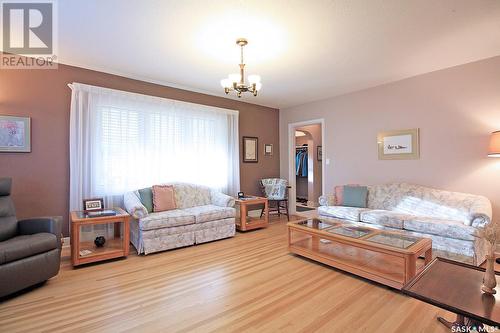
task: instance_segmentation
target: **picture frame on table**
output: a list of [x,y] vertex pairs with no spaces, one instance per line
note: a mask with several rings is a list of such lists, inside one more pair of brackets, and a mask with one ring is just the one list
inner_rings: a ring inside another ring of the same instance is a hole
[[83,211],[86,212],[93,212],[100,211],[104,210],[104,205],[103,198],[92,198],[88,199],[84,199],[83,202]]
[[31,117],[26,117],[18,116],[0,115],[0,152],[13,153],[31,153]]
[[243,139],[243,162],[248,163],[258,163],[258,138],[256,137],[252,137],[244,136]]

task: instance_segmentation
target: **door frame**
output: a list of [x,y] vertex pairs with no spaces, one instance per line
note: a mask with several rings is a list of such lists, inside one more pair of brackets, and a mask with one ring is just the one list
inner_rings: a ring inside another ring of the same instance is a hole
[[289,184],[291,187],[289,193],[289,208],[290,214],[296,214],[296,184],[295,161],[295,129],[302,126],[318,124],[321,125],[321,135],[323,155],[322,160],[322,184],[321,195],[325,195],[326,169],[326,158],[325,151],[326,153],[325,130],[325,123],[324,118],[318,118],[320,119],[315,119],[291,123],[288,124],[288,174]]

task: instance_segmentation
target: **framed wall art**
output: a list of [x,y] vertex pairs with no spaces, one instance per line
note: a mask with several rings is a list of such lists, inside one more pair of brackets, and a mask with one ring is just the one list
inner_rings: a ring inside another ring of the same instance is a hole
[[31,117],[24,117],[0,115],[0,152],[31,152]]
[[420,155],[419,146],[419,128],[414,129],[402,130],[393,131],[380,132],[377,139],[378,145],[378,156],[380,160],[392,160],[419,159]]
[[258,138],[256,137],[248,137],[244,136],[243,139],[243,162],[250,163],[257,163],[258,161]]
[[322,151],[322,146],[317,146],[317,161],[322,161],[323,154]]
[[267,156],[272,156],[273,154],[273,145],[271,144],[265,144],[264,147],[264,155]]

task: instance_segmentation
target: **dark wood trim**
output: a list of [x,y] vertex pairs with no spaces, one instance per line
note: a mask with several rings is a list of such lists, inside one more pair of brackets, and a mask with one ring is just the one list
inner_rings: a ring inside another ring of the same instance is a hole
[[[413,292],[409,290],[415,283],[419,281],[421,277],[439,261],[483,272],[487,269],[476,266],[443,258],[437,256],[432,262],[425,267],[421,273],[416,276],[405,285],[401,290],[403,294],[407,295],[422,301],[429,304],[433,305],[451,312],[471,318],[481,322],[487,325],[494,326],[500,326],[500,323],[481,317],[469,312],[432,299]],[[495,275],[500,275],[500,272],[495,272]]]

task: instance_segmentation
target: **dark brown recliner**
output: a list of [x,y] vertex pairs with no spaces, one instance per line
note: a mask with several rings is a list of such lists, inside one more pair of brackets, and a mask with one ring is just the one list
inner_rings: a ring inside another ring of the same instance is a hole
[[0,297],[13,293],[45,281],[58,274],[60,266],[61,246],[61,218],[36,218],[17,221],[13,202],[10,198],[12,178],[0,178]]

